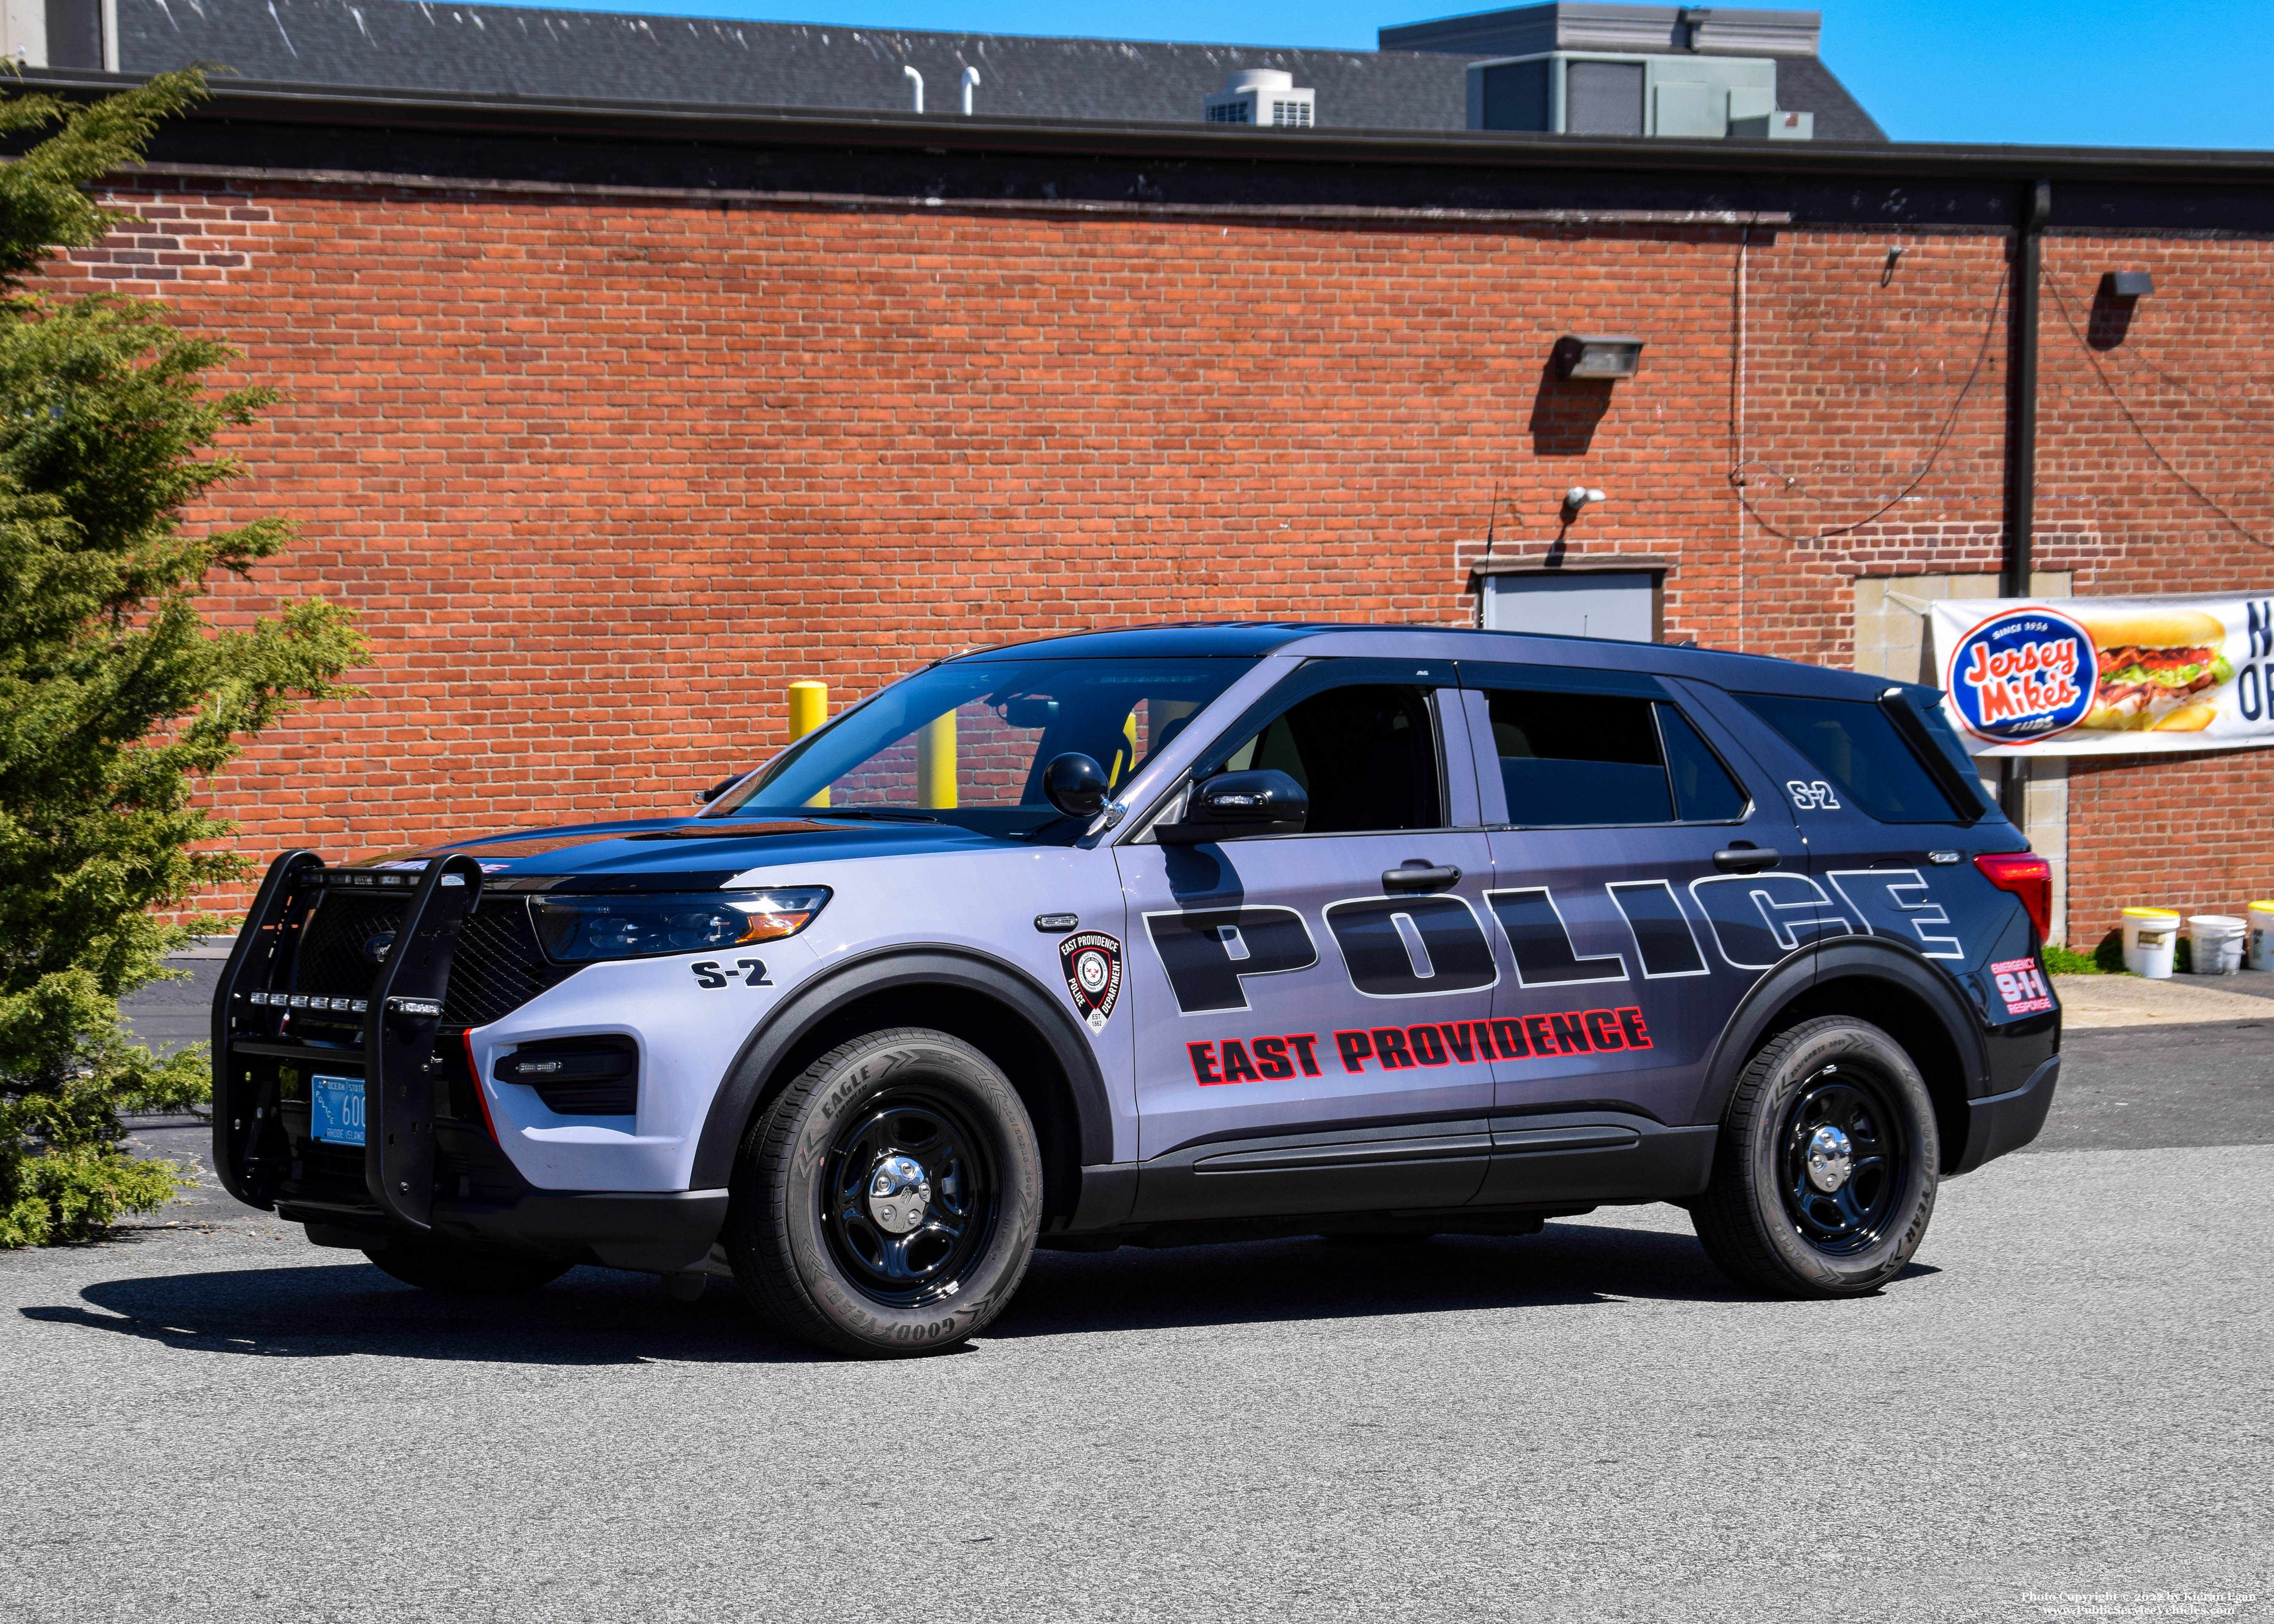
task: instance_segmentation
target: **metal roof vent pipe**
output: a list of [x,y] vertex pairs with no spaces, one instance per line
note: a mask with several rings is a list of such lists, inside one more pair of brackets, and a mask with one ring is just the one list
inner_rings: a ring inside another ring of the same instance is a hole
[[919,116],[924,112],[924,81],[922,73],[913,66],[904,64],[903,71],[905,76],[913,82],[913,111]]
[[961,81],[961,114],[967,117],[974,115],[974,90],[981,83],[981,77],[975,66],[968,65],[962,70]]
[[1309,129],[1315,124],[1315,90],[1295,87],[1292,72],[1269,69],[1249,69],[1230,73],[1224,91],[1207,97],[1204,105],[1204,118],[1207,123],[1290,129]]

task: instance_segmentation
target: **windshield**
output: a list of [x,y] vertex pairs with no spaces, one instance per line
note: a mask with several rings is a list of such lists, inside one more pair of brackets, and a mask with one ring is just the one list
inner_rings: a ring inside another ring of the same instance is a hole
[[1150,659],[998,659],[959,661],[933,667],[892,685],[791,748],[757,778],[705,808],[706,817],[808,808],[948,823],[991,834],[1021,838],[1061,817],[1041,791],[1043,768],[1061,753],[1088,754],[1100,764],[1115,793],[1201,710],[1254,665],[1251,657]]

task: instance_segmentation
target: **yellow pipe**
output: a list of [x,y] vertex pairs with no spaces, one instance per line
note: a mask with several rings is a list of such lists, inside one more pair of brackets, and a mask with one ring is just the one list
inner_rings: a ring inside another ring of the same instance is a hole
[[954,809],[958,807],[957,746],[956,712],[950,710],[919,729],[917,736],[917,806],[933,809]]
[[[802,680],[789,683],[787,692],[790,737],[793,742],[817,730],[826,721],[828,713],[827,686],[819,680]],[[825,788],[803,804],[811,807],[827,807],[830,803],[829,792]]]

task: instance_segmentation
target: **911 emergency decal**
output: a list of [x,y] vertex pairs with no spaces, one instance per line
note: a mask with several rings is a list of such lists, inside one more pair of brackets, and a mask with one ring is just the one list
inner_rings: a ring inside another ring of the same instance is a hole
[[[1336,1055],[1345,1074],[1363,1074],[1370,1063],[1382,1071],[1585,1053],[1651,1049],[1654,1045],[1639,1007],[1630,1006],[1506,1018],[1337,1031],[1332,1034]],[[1316,1033],[1187,1043],[1194,1080],[1201,1086],[1286,1079],[1321,1076]]]
[[1058,950],[1069,994],[1078,1012],[1094,1033],[1103,1031],[1118,998],[1123,979],[1122,947],[1117,938],[1100,931],[1079,931],[1062,939]]
[[2009,1014],[2019,1015],[2050,1011],[2054,1005],[2042,969],[2032,958],[1994,962],[1989,967],[2000,997]]

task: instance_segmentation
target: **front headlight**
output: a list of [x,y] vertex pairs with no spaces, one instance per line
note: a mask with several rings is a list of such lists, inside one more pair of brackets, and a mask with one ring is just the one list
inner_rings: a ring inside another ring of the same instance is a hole
[[545,896],[534,898],[532,914],[545,952],[555,962],[574,963],[721,950],[787,938],[800,932],[817,915],[832,893],[825,887],[631,896]]

